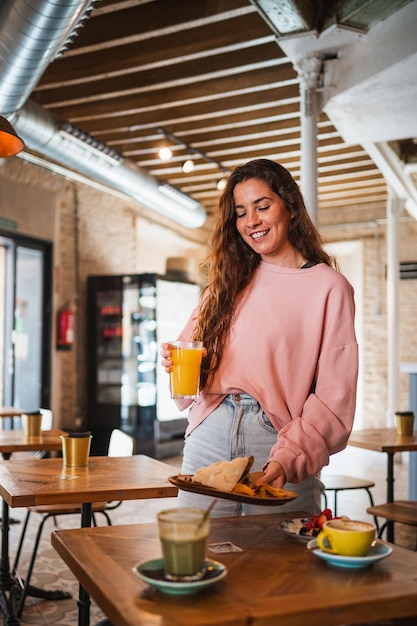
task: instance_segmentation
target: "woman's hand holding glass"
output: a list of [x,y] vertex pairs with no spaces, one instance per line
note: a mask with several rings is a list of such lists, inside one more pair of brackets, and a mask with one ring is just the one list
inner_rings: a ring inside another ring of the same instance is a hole
[[[162,358],[161,363],[168,375],[171,371],[171,369],[173,364],[171,356],[172,356],[171,352],[170,343],[162,343],[161,346],[160,354]],[[202,352],[203,359],[207,354],[207,350],[204,346]]]
[[161,349],[160,354],[162,358],[162,359],[161,363],[165,370],[165,372],[169,374],[171,370],[172,365],[170,344],[168,343],[162,343],[161,345]]

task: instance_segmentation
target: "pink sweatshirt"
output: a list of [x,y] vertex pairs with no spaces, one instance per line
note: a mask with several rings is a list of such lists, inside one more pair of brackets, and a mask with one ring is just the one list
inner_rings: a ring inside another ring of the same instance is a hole
[[[190,409],[187,435],[218,406],[226,395],[245,391],[258,401],[280,435],[267,461],[275,460],[281,463],[290,482],[298,482],[319,472],[329,461],[329,456],[345,448],[352,428],[355,410],[358,358],[358,349],[354,328],[354,310],[353,289],[344,276],[322,263],[307,269],[292,269],[262,262],[240,299],[220,366],[209,389],[201,393]],[[190,340],[198,311],[196,308],[179,337]]]

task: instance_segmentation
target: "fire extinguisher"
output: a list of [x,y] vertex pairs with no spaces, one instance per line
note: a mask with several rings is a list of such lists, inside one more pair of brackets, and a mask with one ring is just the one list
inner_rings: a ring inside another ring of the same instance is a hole
[[70,304],[67,302],[57,311],[57,350],[71,350],[73,345],[74,337],[74,313]]

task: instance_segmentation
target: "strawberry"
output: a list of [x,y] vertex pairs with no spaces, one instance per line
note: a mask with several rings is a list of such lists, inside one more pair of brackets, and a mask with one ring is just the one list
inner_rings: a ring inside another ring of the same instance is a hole
[[332,513],[331,509],[327,508],[321,512],[321,515],[325,515],[327,519],[328,520],[332,519]]
[[300,534],[312,536],[316,536],[319,532],[323,525],[326,521],[333,518],[331,509],[326,508],[319,515],[315,514],[305,521],[301,530],[300,529]]
[[311,521],[313,520],[308,520],[306,523],[305,521],[304,528],[307,530],[315,528],[316,526],[315,522]]
[[318,527],[321,529],[323,525],[327,520],[328,519],[326,515],[325,514],[321,514],[319,517],[318,522]]

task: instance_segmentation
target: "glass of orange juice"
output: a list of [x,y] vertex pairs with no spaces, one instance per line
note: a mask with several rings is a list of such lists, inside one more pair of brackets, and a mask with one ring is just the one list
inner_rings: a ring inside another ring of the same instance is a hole
[[184,399],[190,398],[193,399],[198,398],[201,363],[202,359],[203,343],[199,341],[170,341],[169,344],[171,351],[171,359],[173,363],[170,374],[170,378],[171,398]]

